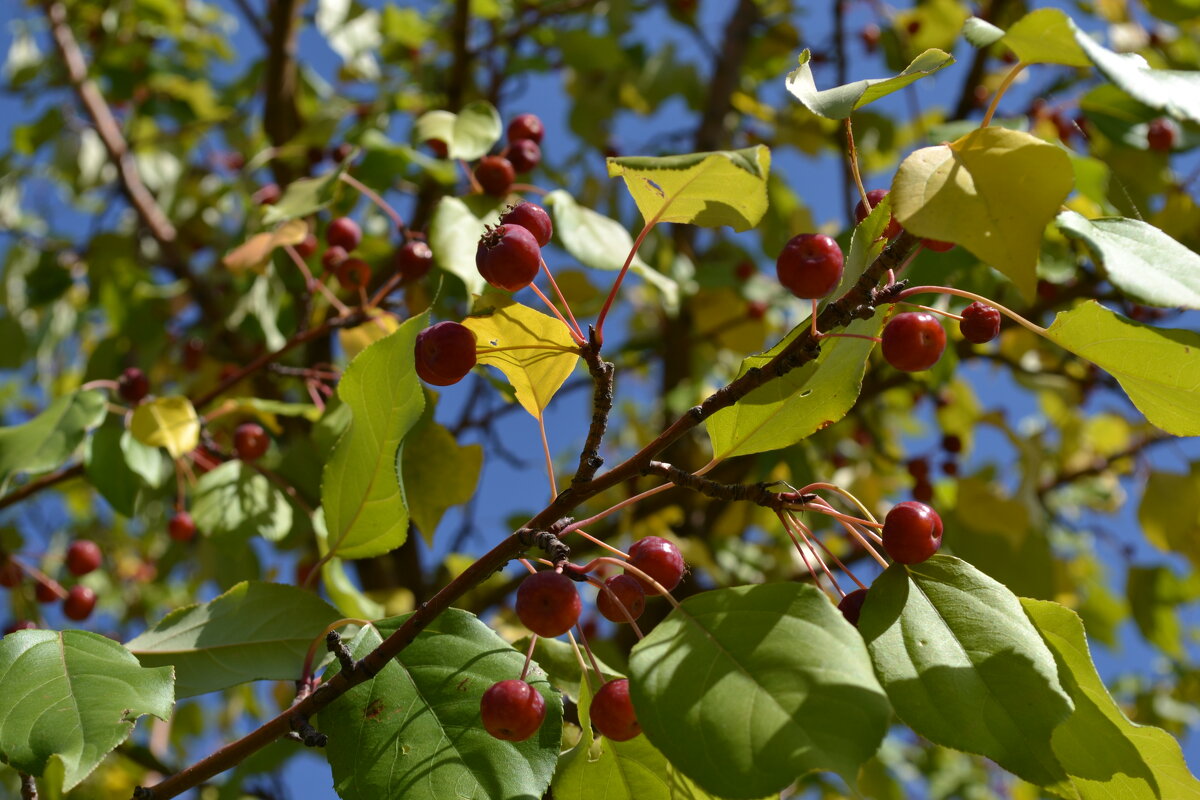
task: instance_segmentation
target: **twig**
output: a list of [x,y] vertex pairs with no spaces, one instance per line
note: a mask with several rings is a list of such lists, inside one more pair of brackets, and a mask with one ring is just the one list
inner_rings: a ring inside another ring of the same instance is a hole
[[67,480],[84,475],[84,466],[81,462],[43,476],[27,483],[0,498],[0,509],[13,505],[45,489]]
[[615,367],[613,363],[601,360],[599,353],[600,348],[595,329],[591,328],[589,332],[589,343],[582,353],[594,381],[593,402],[593,414],[587,437],[580,454],[579,466],[572,482],[573,486],[583,484],[591,480],[597,471],[603,464],[599,449],[607,428],[608,419],[614,402],[614,385]]

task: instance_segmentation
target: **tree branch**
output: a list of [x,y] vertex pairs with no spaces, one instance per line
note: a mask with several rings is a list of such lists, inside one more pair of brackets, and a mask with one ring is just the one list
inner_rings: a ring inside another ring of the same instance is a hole
[[4,509],[21,501],[43,490],[73,478],[81,476],[85,470],[82,462],[68,467],[64,467],[55,472],[50,473],[29,482],[0,498],[0,509]]
[[[279,148],[293,138],[302,125],[296,99],[298,78],[295,57],[297,33],[300,11],[303,4],[298,0],[275,0],[270,4],[269,15],[268,55],[266,65],[263,127],[273,146]],[[288,183],[291,171],[284,163],[276,159],[272,163],[277,180],[282,184]]]
[[599,357],[600,347],[594,328],[589,331],[589,345],[583,349],[583,355],[594,381],[593,404],[593,415],[586,440],[580,454],[579,466],[572,482],[573,485],[581,485],[590,481],[603,463],[599,451],[606,429],[614,398],[614,379],[615,367],[613,363],[604,361]]

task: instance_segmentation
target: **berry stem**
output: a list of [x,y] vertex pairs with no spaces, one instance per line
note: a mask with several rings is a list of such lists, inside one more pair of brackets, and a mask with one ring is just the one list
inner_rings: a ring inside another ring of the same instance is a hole
[[511,192],[520,193],[533,193],[543,197],[548,194],[548,191],[536,185],[524,183],[513,183],[510,189]]
[[653,578],[640,569],[625,561],[605,556],[599,556],[593,561],[598,561],[604,563],[609,563],[622,568],[627,572],[632,574],[650,584],[657,592],[668,600],[674,608],[680,608],[679,604],[667,589]]
[[831,550],[817,537],[814,536],[814,540],[846,575],[851,578],[858,587],[865,590],[868,588]]
[[863,523],[875,527],[882,527],[875,517],[859,499],[851,493],[835,484],[824,482],[815,482],[804,487],[797,492],[801,494],[805,494],[820,490],[832,491],[846,499],[855,505],[869,523]]
[[562,304],[569,318],[575,334],[578,334],[578,340],[580,344],[586,344],[586,339],[581,328],[577,321],[569,304],[566,300],[544,258],[541,258],[541,268],[545,273],[549,282],[557,297]]
[[532,290],[552,312],[567,328],[573,340],[580,346],[586,344],[586,340],[582,336],[580,332],[568,322],[557,308],[535,284],[531,283],[529,285]]
[[594,671],[598,677],[602,686],[606,681],[598,662],[589,644],[585,633],[581,624],[577,624],[576,626],[583,649],[586,653]]
[[[590,676],[591,672],[585,661],[579,645],[571,631],[567,631],[567,636],[580,668],[583,679],[588,682],[589,690],[594,692],[593,686],[593,682]],[[602,683],[603,677],[599,676]]]
[[562,345],[544,344],[536,345],[514,345],[498,347],[492,347],[476,348],[476,355],[485,355],[502,352],[516,351],[539,350],[573,353],[578,355],[579,349],[576,347],[570,347]]
[[326,286],[324,282],[315,278],[308,269],[307,265],[291,245],[285,245],[284,249],[305,277],[309,291],[316,287],[332,306],[338,310],[340,316],[347,316],[351,310]]
[[536,418],[538,425],[550,486],[550,495],[552,501],[558,494],[555,477],[552,458],[548,441],[544,420],[544,415],[539,413]]
[[538,634],[531,634],[530,643],[527,649],[523,666],[520,674],[519,679],[524,681],[526,679],[530,665],[532,660],[532,656],[538,640]]
[[596,327],[596,339],[599,344],[603,344],[603,326],[609,310],[636,254],[645,238],[657,223],[659,219],[669,206],[672,201],[668,201],[653,219],[647,222],[632,245],[624,264],[611,289],[599,314]]
[[950,287],[938,286],[919,286],[906,289],[896,296],[895,301],[899,301],[916,294],[925,293],[938,293],[954,295],[977,301],[995,308],[1026,329],[1040,336],[1046,337],[1047,330],[1026,319],[1015,312],[986,297],[967,291]]
[[810,510],[841,521],[866,527],[882,527],[882,523],[874,523],[834,511],[834,510],[822,501],[818,503],[811,503],[793,507],[797,510]]
[[962,322],[962,316],[954,313],[933,307],[915,303],[902,302],[903,305],[959,321]]
[[[570,532],[576,533],[583,538],[624,558],[628,558],[628,555],[616,547],[611,545],[581,529],[576,529]],[[560,538],[568,532],[564,529],[563,533],[560,534]]]
[[119,391],[120,385],[116,380],[98,379],[84,383],[80,387],[80,391],[88,391],[98,389],[107,389],[113,391]]
[[984,128],[989,126],[1001,98],[1016,78],[1028,65],[1026,62],[1020,61],[1012,67],[998,88],[992,99],[979,128]]
[[460,159],[458,163],[466,175],[470,185],[472,194],[481,194],[485,192],[476,178],[473,171],[467,163]]
[[813,540],[817,539],[816,535],[792,513],[787,512],[783,515],[792,524],[812,553],[827,578],[841,597],[845,597],[845,593],[841,588],[828,566],[814,545]]
[[800,556],[809,574],[813,577],[819,588],[819,583],[816,572],[811,566],[802,546],[786,517],[781,512],[776,512],[779,519],[785,530],[792,542],[797,552]]
[[359,191],[391,218],[397,229],[403,234],[406,230],[406,226],[397,211],[377,193],[344,171],[338,178],[343,182]]
[[851,173],[862,200],[869,213],[871,209],[871,205],[868,199],[866,190],[862,180],[858,162],[856,147],[852,130],[852,124],[849,116],[844,119],[844,124],[847,140],[847,154]]
[[644,635],[626,606],[620,601],[615,592],[602,580],[596,577],[589,575],[588,582],[597,587],[600,592],[608,594],[620,610],[626,621],[634,631],[639,641],[644,638]]

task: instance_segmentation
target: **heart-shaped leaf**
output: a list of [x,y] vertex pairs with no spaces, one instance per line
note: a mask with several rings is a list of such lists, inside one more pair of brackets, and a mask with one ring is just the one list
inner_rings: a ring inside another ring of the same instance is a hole
[[195,449],[199,445],[200,422],[196,411],[189,399],[182,396],[158,397],[142,403],[134,411],[130,424],[130,429],[134,437],[145,446],[165,448],[172,459],[177,459]]
[[89,429],[101,423],[107,412],[107,397],[99,390],[72,393],[58,398],[33,419],[20,425],[0,428],[0,486],[17,471],[41,472],[55,468],[67,460],[84,439]]
[[938,49],[929,49],[920,54],[899,74],[888,78],[866,79],[820,91],[816,89],[810,63],[811,53],[806,49],[800,54],[800,66],[787,76],[786,89],[812,112],[820,116],[832,119],[846,119],[857,109],[907,86],[922,78],[935,73],[956,61],[951,55]]

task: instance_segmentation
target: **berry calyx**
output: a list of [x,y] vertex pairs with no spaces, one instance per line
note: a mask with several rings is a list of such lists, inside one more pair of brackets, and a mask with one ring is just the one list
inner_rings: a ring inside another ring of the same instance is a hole
[[[856,223],[861,223],[869,214],[888,194],[888,190],[876,189],[867,192],[867,201],[871,204],[869,208],[861,199],[856,206],[854,212]],[[894,239],[903,231],[902,226],[891,215],[882,235],[888,239]]]
[[329,246],[335,246],[343,248],[347,252],[355,250],[361,242],[362,234],[361,228],[354,220],[347,217],[340,217],[332,220],[326,228],[326,241]]
[[508,193],[515,179],[516,172],[514,166],[508,159],[501,156],[484,156],[479,162],[475,169],[474,174],[477,181],[486,193],[498,197],[502,197]]
[[1174,148],[1177,137],[1177,131],[1173,122],[1163,116],[1150,121],[1147,130],[1147,142],[1149,149],[1159,152],[1169,152]]
[[426,242],[418,240],[412,240],[407,242],[396,251],[394,262],[397,271],[406,282],[418,280],[428,274],[433,264],[433,252]]
[[600,734],[613,741],[627,741],[636,737],[641,731],[629,693],[629,684],[627,679],[614,679],[604,684],[593,699],[589,712],[590,721]]
[[517,225],[526,229],[532,234],[540,247],[544,247],[550,242],[553,232],[552,222],[548,214],[542,207],[530,202],[522,201],[509,207],[499,218],[500,223]]
[[894,368],[909,372],[921,371],[929,368],[937,362],[945,348],[946,340],[945,331],[935,316],[927,312],[903,312],[889,321],[882,334],[882,350],[884,357]]
[[844,261],[842,250],[833,238],[824,234],[805,233],[795,236],[784,246],[776,261],[778,281],[800,299],[818,299],[826,296],[837,286],[842,277]]
[[538,274],[541,259],[540,248],[534,234],[524,227],[514,224],[502,224],[482,235],[478,245],[476,255],[476,264],[480,273],[490,285],[515,292],[529,285]]
[[996,337],[1000,330],[1002,318],[1000,312],[994,307],[978,302],[974,302],[963,310],[960,325],[960,330],[964,338],[975,344],[982,344],[990,341]]
[[63,613],[69,620],[82,621],[90,617],[97,601],[96,593],[87,586],[77,585],[70,589],[66,597],[63,601]]
[[135,404],[141,401],[149,392],[149,381],[143,371],[136,367],[129,367],[123,371],[118,380],[118,394],[126,401]]
[[487,689],[481,698],[480,707],[481,720],[486,731],[495,738],[510,741],[524,741],[538,731],[545,717],[545,703],[540,693],[524,680],[512,679],[496,683]]
[[262,426],[255,423],[242,423],[235,429],[234,438],[235,451],[239,459],[247,462],[256,460],[266,453],[269,445],[269,438]]
[[186,511],[181,510],[175,513],[168,522],[168,532],[171,539],[180,542],[186,542],[192,540],[196,533],[196,525],[191,515]]
[[505,156],[510,161],[516,173],[526,173],[537,167],[542,157],[540,146],[531,139],[521,139],[513,142],[505,151]]
[[862,606],[867,594],[867,589],[858,589],[845,595],[838,604],[838,608],[849,623],[857,627],[860,616]]
[[348,252],[342,247],[333,246],[326,249],[322,255],[321,260],[323,268],[327,271],[333,271],[348,258]]
[[530,113],[515,116],[510,122],[507,128],[507,137],[510,143],[519,140],[531,140],[540,145],[545,133],[544,126],[539,117]]
[[100,547],[94,541],[83,539],[73,541],[66,551],[65,560],[66,565],[71,574],[78,576],[86,575],[99,567],[102,560],[102,553]]
[[340,285],[345,291],[356,292],[368,285],[371,275],[371,268],[364,260],[357,258],[348,258],[336,267],[335,274]]
[[293,246],[298,255],[305,260],[309,258],[315,253],[318,246],[318,240],[314,234],[310,233],[306,235],[305,239]]
[[582,602],[573,581],[562,574],[551,570],[545,570],[533,574],[524,579],[517,591],[515,609],[522,623],[531,631],[546,638],[553,638],[564,634],[577,623],[582,609]]
[[451,385],[461,380],[476,365],[476,336],[468,327],[456,322],[446,321],[437,323],[418,333],[415,343],[415,366],[418,376],[427,383],[439,386]]
[[[629,550],[629,564],[652,578],[668,591],[672,590],[679,584],[686,569],[685,563],[677,547],[669,540],[656,536],[647,536],[633,543]],[[647,592],[658,592],[634,573],[628,573],[640,582]]]
[[618,623],[625,623],[639,618],[645,609],[645,592],[640,582],[625,573],[608,578],[597,596],[597,609],[606,619]]
[[925,561],[938,551],[942,540],[943,526],[939,515],[929,506],[924,503],[915,501],[904,501],[894,506],[885,517],[882,533],[883,546],[893,560],[900,563],[913,564]]

